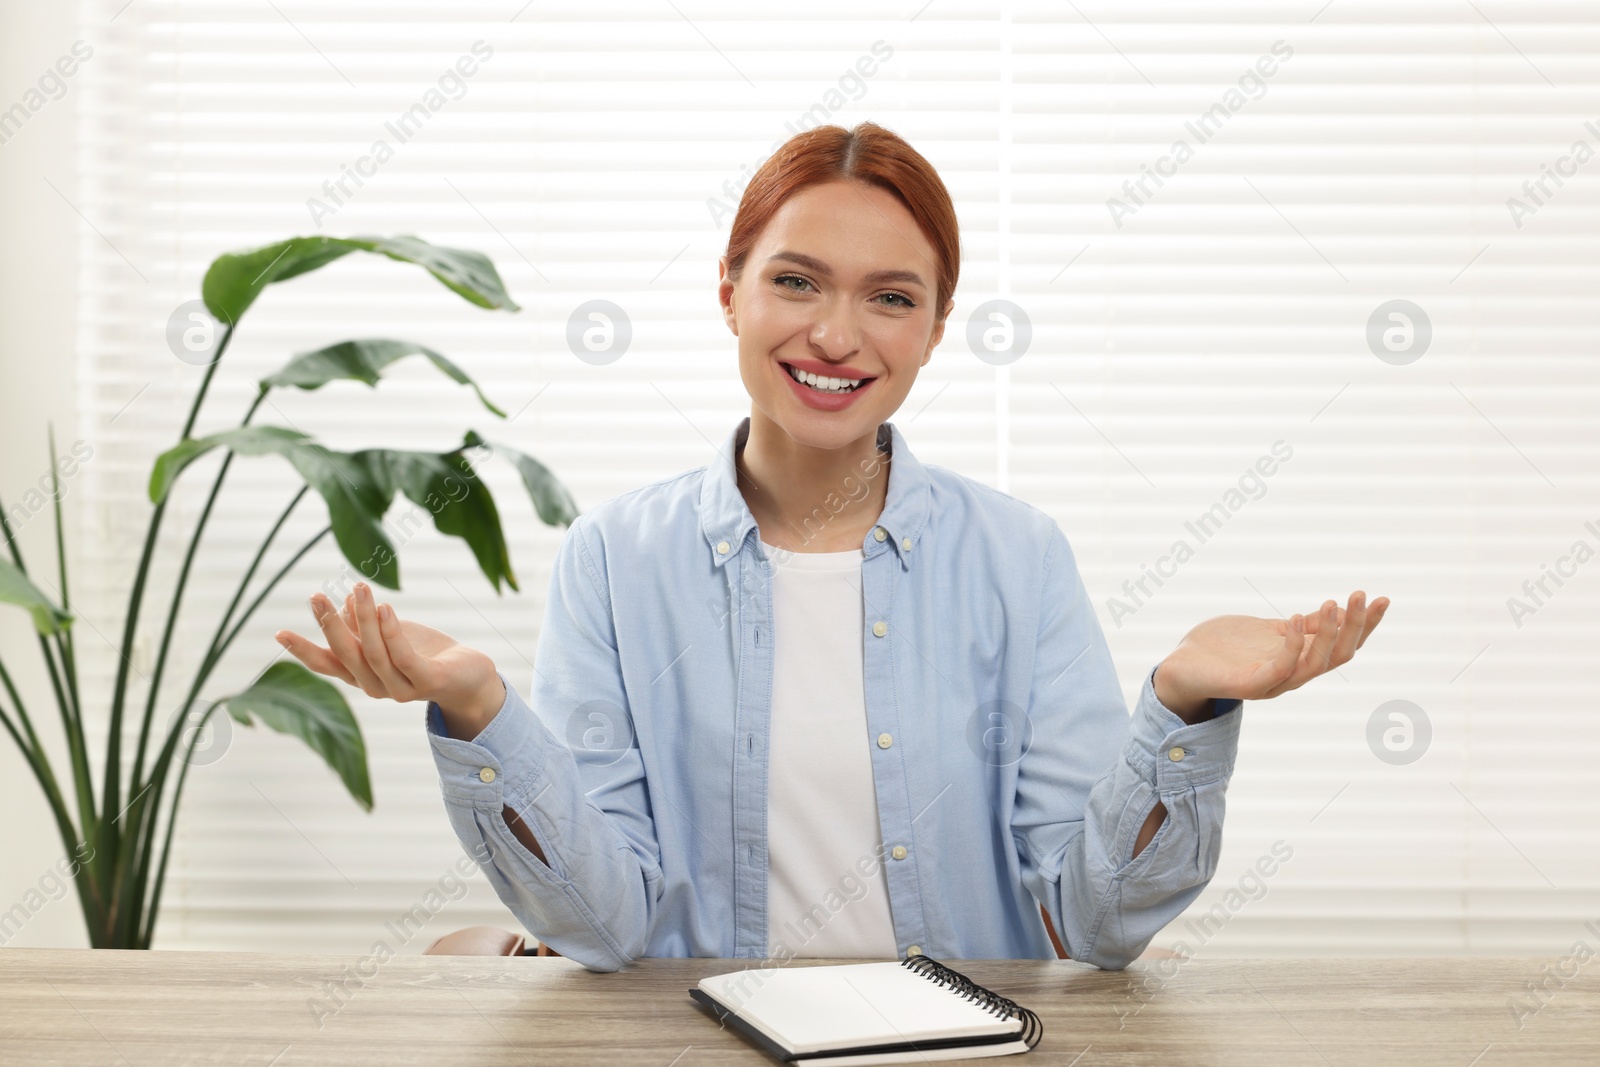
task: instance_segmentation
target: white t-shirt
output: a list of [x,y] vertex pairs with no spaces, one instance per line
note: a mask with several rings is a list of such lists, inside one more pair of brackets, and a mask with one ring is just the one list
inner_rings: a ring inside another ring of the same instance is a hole
[[[792,955],[806,957],[898,957],[890,909],[873,780],[864,693],[861,549],[823,553],[781,552],[762,540],[762,548],[773,562],[774,668],[768,773],[768,951],[783,943]],[[858,863],[865,858],[874,876],[863,879]]]

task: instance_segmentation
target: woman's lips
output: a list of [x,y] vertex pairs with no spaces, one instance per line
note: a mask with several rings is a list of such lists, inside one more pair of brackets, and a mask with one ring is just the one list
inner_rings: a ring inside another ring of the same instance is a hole
[[854,389],[849,392],[836,394],[819,392],[800,382],[790,372],[787,364],[779,363],[780,371],[792,390],[801,402],[814,409],[826,411],[839,411],[848,407],[875,383],[876,378],[865,379]]

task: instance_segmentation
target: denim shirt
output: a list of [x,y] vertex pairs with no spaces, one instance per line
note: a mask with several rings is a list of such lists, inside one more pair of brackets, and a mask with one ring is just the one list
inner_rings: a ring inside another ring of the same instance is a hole
[[[448,737],[437,705],[428,705],[427,728],[451,825],[509,910],[541,941],[592,970],[615,971],[637,957],[787,958],[807,955],[804,941],[885,871],[898,952],[946,958],[1056,958],[1038,906],[1044,904],[1070,958],[1112,970],[1128,965],[1214,876],[1242,712],[1240,700],[1213,700],[1211,718],[1189,725],[1157,700],[1147,671],[1131,718],[1103,634],[1065,535],[1042,510],[946,468],[919,463],[892,422],[879,426],[878,448],[890,454],[885,508],[861,544],[866,731],[883,842],[837,876],[806,922],[767,944],[767,775],[774,644],[771,573],[754,519],[737,487],[734,458],[749,433],[747,417],[728,436],[715,463],[633,490],[577,517],[556,553],[528,703],[510,683],[496,717],[471,741]],[[867,487],[849,477],[811,513],[812,536]],[[549,862],[541,862],[506,827],[504,805],[522,817]],[[1158,798],[1169,814],[1137,858],[1135,838]]]

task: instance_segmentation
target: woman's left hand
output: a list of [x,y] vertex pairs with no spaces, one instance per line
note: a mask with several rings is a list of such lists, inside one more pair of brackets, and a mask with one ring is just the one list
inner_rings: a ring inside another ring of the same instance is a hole
[[1174,651],[1156,668],[1155,683],[1158,700],[1185,720],[1200,721],[1207,715],[1211,698],[1255,700],[1270,699],[1349,661],[1382,619],[1390,601],[1382,596],[1368,605],[1363,590],[1352,593],[1348,608],[1342,609],[1330,598],[1317,613],[1284,620],[1230,614],[1209,619],[1189,631]]

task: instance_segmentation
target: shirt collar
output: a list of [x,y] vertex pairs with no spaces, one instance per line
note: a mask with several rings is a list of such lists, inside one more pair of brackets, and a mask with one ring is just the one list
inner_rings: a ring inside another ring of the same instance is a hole
[[[884,508],[873,531],[864,538],[864,556],[869,559],[883,551],[896,551],[903,569],[909,569],[916,545],[923,532],[929,514],[930,480],[926,469],[911,452],[900,430],[891,422],[884,422],[878,428],[877,443],[880,450],[889,452],[889,477]],[[758,527],[737,485],[735,458],[747,440],[751,421],[748,415],[727,435],[714,462],[708,466],[701,488],[699,506],[701,526],[714,565],[719,566],[736,557],[756,537],[751,535]],[[838,500],[848,499],[848,487],[840,486]],[[825,502],[818,502],[822,514],[831,515]],[[876,536],[880,530],[885,534],[881,540]]]

